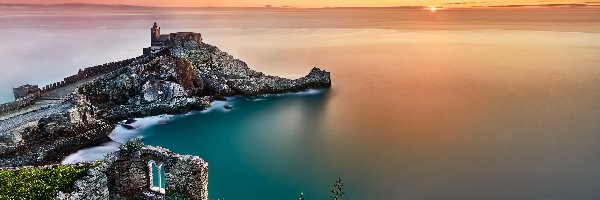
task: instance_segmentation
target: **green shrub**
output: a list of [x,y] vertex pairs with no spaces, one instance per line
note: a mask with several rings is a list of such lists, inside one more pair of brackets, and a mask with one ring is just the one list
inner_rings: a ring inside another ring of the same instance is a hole
[[119,150],[122,154],[127,155],[137,151],[143,147],[144,145],[142,138],[138,137],[131,139],[124,144],[119,147]]
[[77,167],[65,165],[59,165],[49,169],[41,169],[37,168],[29,169],[23,169],[18,171],[0,170],[0,199],[12,199],[16,200],[23,199],[55,199],[56,195],[59,191],[70,192],[75,181],[84,176],[89,169],[94,167],[97,165],[92,165],[85,167]]

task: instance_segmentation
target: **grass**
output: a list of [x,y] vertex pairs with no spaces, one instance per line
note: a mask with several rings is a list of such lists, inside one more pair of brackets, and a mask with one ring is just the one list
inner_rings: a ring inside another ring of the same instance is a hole
[[59,165],[46,169],[35,168],[29,169],[24,169],[17,171],[13,171],[0,169],[0,199],[12,199],[16,200],[25,199],[55,199],[57,194],[59,191],[70,192],[75,181],[84,176],[89,169],[98,165],[96,164],[83,167],[78,167],[67,165]]

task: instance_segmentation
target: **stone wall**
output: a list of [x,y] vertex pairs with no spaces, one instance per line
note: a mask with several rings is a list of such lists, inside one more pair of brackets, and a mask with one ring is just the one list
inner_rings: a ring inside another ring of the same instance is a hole
[[87,175],[79,179],[74,183],[73,188],[73,192],[69,193],[59,192],[56,199],[59,200],[72,200],[95,199],[109,199],[108,180],[106,173],[107,168],[108,170],[108,165],[105,161],[98,166],[89,170],[87,173]]
[[[145,55],[116,62],[112,62],[101,65],[90,67],[84,69],[80,69],[78,73],[74,75],[65,78],[61,81],[49,84],[40,89],[39,88],[33,92],[32,92],[21,98],[18,98],[14,101],[2,104],[0,104],[0,114],[6,113],[24,108],[34,104],[43,94],[52,90],[66,86],[84,79],[103,74],[108,73],[127,66],[133,63],[142,63],[151,59],[152,58]],[[15,93],[15,97],[20,96]],[[21,89],[18,89],[18,92],[21,92]],[[20,88],[24,86],[18,87]]]
[[33,105],[38,100],[40,96],[39,93],[33,93],[21,98],[20,98],[14,101],[2,104],[0,104],[0,114],[6,113],[24,108]]
[[52,83],[42,88],[42,93],[74,83],[78,81],[98,75],[104,74],[124,67],[139,59],[140,59],[144,56],[140,56],[128,59],[116,62],[112,62],[101,65],[80,69],[77,74],[69,76],[58,82]]
[[[199,199],[204,200],[208,199],[208,164],[200,158],[196,156],[184,155],[179,155],[160,147],[145,146],[141,149],[133,153],[127,155],[117,152],[109,154],[99,166],[90,170],[86,176],[76,181],[73,192],[69,193],[65,193],[61,192],[57,195],[57,199],[163,199],[170,194],[176,192],[184,194],[190,199]],[[147,164],[152,161],[158,163],[163,163],[165,174],[166,183],[165,194],[155,192],[150,190],[150,181],[152,174],[151,170]]]
[[175,33],[171,33],[170,36],[170,40],[169,45],[171,46],[175,46],[183,44],[186,41],[195,41],[200,44],[203,41],[200,33],[186,32],[179,32]]
[[[17,171],[27,169],[51,169],[57,167],[62,164],[49,164],[51,165],[33,166],[26,166],[8,167],[0,167],[0,169],[4,170],[13,171]],[[80,163],[70,164],[66,164],[66,165],[75,167],[76,168],[81,168],[89,166],[95,163],[87,162],[82,162]]]
[[40,88],[36,85],[32,85],[26,84],[28,85],[22,85],[13,89],[13,95],[14,93],[15,100],[21,98],[25,97],[30,94],[38,94],[38,96],[41,92]]

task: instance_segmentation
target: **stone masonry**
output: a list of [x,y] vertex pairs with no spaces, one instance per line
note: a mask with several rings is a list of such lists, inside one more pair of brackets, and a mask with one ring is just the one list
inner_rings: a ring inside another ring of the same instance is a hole
[[37,86],[39,85],[32,85],[26,84],[28,85],[24,85],[14,88],[13,87],[13,92],[15,99],[18,99],[23,98],[31,94],[33,94],[40,95],[41,91],[41,89]]
[[[185,195],[189,199],[193,199],[208,200],[208,164],[203,160],[197,156],[183,155],[176,154],[165,148],[149,146],[146,146],[135,152],[127,155],[117,152],[109,154],[99,166],[88,171],[87,175],[76,181],[74,185],[74,191],[70,193],[58,192],[57,199],[71,200],[88,199],[164,199],[172,193],[180,193]],[[164,167],[166,182],[165,194],[150,190],[152,172],[148,165],[151,162],[162,163]]]

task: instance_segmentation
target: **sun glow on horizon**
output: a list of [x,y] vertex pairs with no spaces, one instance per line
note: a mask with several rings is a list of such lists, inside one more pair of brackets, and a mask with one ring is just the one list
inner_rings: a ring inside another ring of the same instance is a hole
[[436,12],[439,8],[435,6],[428,6],[424,9],[431,11],[429,12]]

